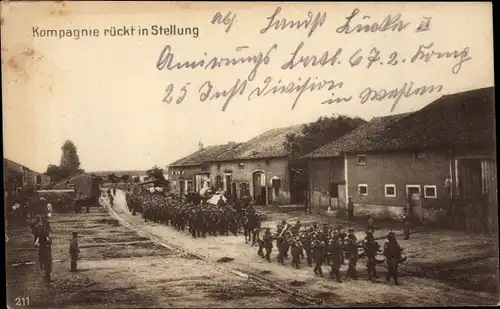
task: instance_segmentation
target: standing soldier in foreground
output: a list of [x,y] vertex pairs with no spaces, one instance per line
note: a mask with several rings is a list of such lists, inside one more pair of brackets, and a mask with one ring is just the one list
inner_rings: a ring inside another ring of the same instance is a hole
[[312,247],[315,264],[314,271],[315,274],[319,274],[322,278],[323,277],[322,266],[324,260],[325,254],[325,246],[323,242],[319,239],[314,239]]
[[72,235],[72,239],[70,243],[69,253],[71,257],[71,265],[70,263],[71,268],[70,271],[72,272],[76,272],[77,270],[77,262],[80,251],[78,243],[78,233],[73,231]]
[[379,244],[376,242],[372,232],[370,231],[366,231],[366,235],[365,240],[363,244],[364,251],[367,258],[367,269],[369,280],[374,281],[376,278],[376,257],[377,253],[380,248]]
[[335,275],[336,281],[340,283],[342,282],[341,278],[340,269],[343,254],[342,253],[343,249],[340,243],[338,235],[335,235],[329,242],[329,244],[327,248],[328,253],[327,253],[330,257],[331,265],[331,269],[330,276],[334,277]]
[[350,277],[355,280],[357,279],[357,273],[356,269],[357,263],[359,257],[358,250],[357,240],[354,234],[353,235],[353,230],[350,229],[349,232],[346,251],[347,251],[347,257],[349,261],[348,265],[348,269],[347,272]]
[[51,281],[52,263],[53,262],[52,257],[52,240],[48,234],[45,242],[44,257],[44,265],[45,275],[44,277],[45,281],[49,282]]
[[389,282],[391,278],[394,278],[395,285],[398,285],[398,265],[401,261],[401,252],[402,250],[397,241],[394,232],[390,232],[387,236],[387,240],[384,246],[384,255],[386,258],[388,269],[386,276],[386,281]]

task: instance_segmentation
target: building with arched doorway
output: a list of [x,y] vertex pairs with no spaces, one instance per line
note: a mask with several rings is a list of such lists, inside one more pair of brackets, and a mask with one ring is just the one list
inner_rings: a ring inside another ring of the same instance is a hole
[[[268,130],[244,143],[240,144],[228,151],[223,152],[214,158],[210,164],[210,178],[216,188],[221,189],[238,198],[249,197],[258,205],[269,205],[273,203],[285,205],[292,202],[294,193],[290,181],[289,154],[283,145],[288,134],[302,134],[303,124],[287,127]],[[303,192],[298,192],[296,196],[303,196]]]
[[216,189],[225,191],[229,195],[238,198],[249,197],[258,205],[268,205],[275,203],[284,205],[292,203],[294,194],[299,197],[303,197],[303,191],[297,190],[291,185],[288,152],[283,145],[288,134],[302,134],[303,124],[288,127],[269,130],[243,143],[230,142],[226,144],[205,147],[201,145],[199,150],[169,165],[168,169],[174,192],[184,194],[188,191],[199,191],[204,185],[208,185]]

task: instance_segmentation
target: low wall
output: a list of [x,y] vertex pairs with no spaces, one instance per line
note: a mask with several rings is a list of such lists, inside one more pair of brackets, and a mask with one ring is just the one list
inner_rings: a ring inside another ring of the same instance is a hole
[[358,204],[354,204],[354,217],[361,217],[370,215],[375,219],[383,219],[402,220],[405,210],[403,207],[395,206],[376,205]]
[[[354,209],[354,215],[357,217],[361,217],[370,215],[375,219],[388,219],[400,221],[403,219],[405,212],[405,208],[398,206],[375,205],[359,204],[355,204]],[[420,210],[421,222],[435,224],[440,222],[441,218],[445,215],[445,211],[440,209],[435,209],[423,208]]]

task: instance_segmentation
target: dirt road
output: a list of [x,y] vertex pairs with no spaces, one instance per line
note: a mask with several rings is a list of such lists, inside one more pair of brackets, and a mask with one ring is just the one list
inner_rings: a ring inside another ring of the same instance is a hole
[[[377,283],[372,283],[364,278],[356,281],[347,279],[344,283],[339,284],[330,279],[315,277],[311,268],[306,266],[299,270],[291,268],[289,260],[286,266],[280,266],[276,262],[268,263],[257,256],[256,249],[244,243],[244,236],[223,236],[194,239],[186,233],[179,232],[168,226],[143,221],[140,215],[132,216],[126,207],[124,192],[118,191],[112,211],[134,229],[163,240],[174,247],[181,247],[215,265],[219,259],[228,258],[232,261],[222,264],[229,269],[255,275],[270,281],[279,283],[283,287],[291,291],[297,291],[311,298],[323,301],[325,305],[348,305],[352,306],[367,305],[469,305],[494,304],[498,302],[495,292],[468,288],[459,282],[442,281],[432,272],[419,272],[422,265],[455,262],[467,257],[479,255],[494,256],[494,250],[489,238],[477,237],[465,239],[463,234],[422,233],[413,235],[409,241],[400,241],[412,263],[402,266],[402,285],[396,286],[383,283],[382,276]],[[486,267],[486,281],[481,276],[483,285],[487,281],[496,290],[497,284],[495,267],[497,258]],[[358,269],[364,277],[364,265],[358,265]],[[385,268],[381,267],[377,270],[381,275],[385,274]],[[268,222],[264,224],[274,227],[276,222]],[[328,267],[324,266],[324,272],[328,274]],[[345,273],[346,265],[341,270]]]
[[[54,242],[53,247],[53,263],[52,283],[45,283],[42,277],[44,272],[38,266],[37,251],[33,246],[33,239],[26,226],[17,226],[9,228],[10,239],[6,249],[7,265],[7,302],[10,308],[15,308],[17,303],[28,301],[31,308],[134,308],[199,307],[281,307],[285,306],[300,307],[309,304],[297,298],[254,280],[239,276],[224,268],[218,268],[209,263],[168,249],[130,230],[111,218],[104,208],[92,209],[91,214],[55,214],[51,222]],[[78,231],[80,235],[81,259],[78,273],[69,273],[68,247],[72,231]]]

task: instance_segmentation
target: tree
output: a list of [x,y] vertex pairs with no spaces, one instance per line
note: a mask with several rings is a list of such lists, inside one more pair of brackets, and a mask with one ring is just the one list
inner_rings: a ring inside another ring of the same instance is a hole
[[169,183],[169,181],[165,179],[163,171],[163,169],[155,165],[154,167],[146,172],[147,174],[147,178],[150,180],[155,180],[155,185],[168,187]]
[[294,159],[307,154],[321,147],[330,142],[339,138],[355,129],[366,121],[358,117],[353,118],[342,115],[334,115],[331,117],[320,117],[317,121],[305,125],[301,135],[292,134],[288,135],[284,144],[285,148],[289,151],[291,157]]
[[84,172],[84,170],[80,168],[81,163],[80,162],[76,147],[72,141],[66,140],[61,148],[62,153],[60,163],[59,165],[49,164],[47,168],[46,174],[51,177],[51,182],[58,182],[64,179]]
[[155,165],[152,169],[148,170],[146,173],[149,179],[155,180],[164,181],[166,180],[164,176],[163,169]]
[[303,160],[299,160],[300,157],[309,153],[323,146],[328,143],[337,139],[350,132],[367,121],[358,117],[352,118],[344,115],[333,115],[330,117],[321,117],[316,121],[304,126],[301,134],[291,134],[287,136],[283,146],[289,153],[290,164],[291,186],[297,194],[295,202],[301,202],[300,200],[303,196],[302,192],[307,188],[307,163]]
[[127,174],[123,175],[119,178],[125,183],[128,183],[130,179],[130,175],[125,175]]
[[48,166],[45,174],[49,176],[50,176],[51,182],[57,182],[63,179],[64,177],[64,176],[61,172],[61,170],[58,165],[50,164]]
[[66,140],[61,148],[62,153],[59,167],[61,171],[61,174],[65,176],[65,178],[79,174],[84,171],[80,168],[81,163],[80,162],[76,147],[72,141]]
[[133,178],[133,182],[138,183],[140,182],[140,177],[138,176],[134,176]]
[[115,175],[117,174],[112,173],[107,176],[108,181],[112,183],[116,183],[118,182],[120,178]]

